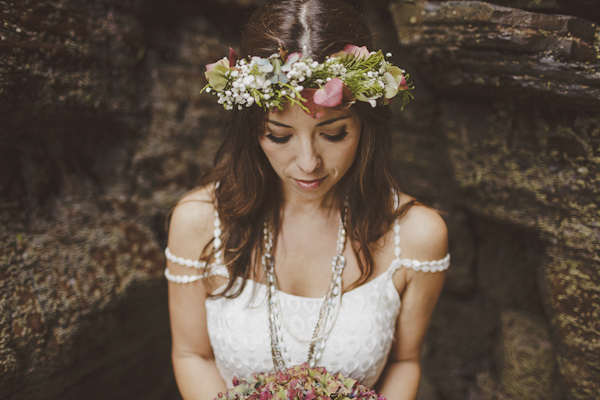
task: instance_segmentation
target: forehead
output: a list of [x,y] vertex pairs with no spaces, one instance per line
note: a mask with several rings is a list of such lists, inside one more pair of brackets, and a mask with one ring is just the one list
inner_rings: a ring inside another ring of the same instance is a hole
[[291,105],[287,104],[283,110],[270,110],[267,115],[267,120],[296,129],[297,128],[309,128],[319,126],[325,123],[332,123],[338,120],[346,122],[350,122],[359,123],[358,118],[352,108],[342,110],[326,109],[324,115],[317,119],[314,118],[307,113],[298,105]]

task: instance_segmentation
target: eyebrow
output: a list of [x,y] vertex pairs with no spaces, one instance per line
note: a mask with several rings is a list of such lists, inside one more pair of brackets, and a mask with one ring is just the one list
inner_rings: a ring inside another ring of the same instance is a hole
[[[326,125],[331,124],[337,121],[346,119],[351,117],[351,115],[345,115],[347,116],[343,116],[335,118],[330,119],[322,122],[316,125],[317,126],[322,126]],[[267,118],[267,122],[272,123],[272,124],[286,128],[292,128],[291,126],[284,124],[268,119]]]

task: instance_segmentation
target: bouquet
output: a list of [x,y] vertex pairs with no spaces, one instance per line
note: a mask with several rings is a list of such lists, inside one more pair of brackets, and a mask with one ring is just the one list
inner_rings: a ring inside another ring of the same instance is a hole
[[306,362],[304,364],[271,374],[264,373],[258,374],[253,374],[249,377],[240,380],[235,377],[233,381],[234,387],[225,393],[220,393],[214,400],[386,400],[382,396],[360,384],[352,378],[346,378],[340,373],[332,376],[324,367],[310,368]]

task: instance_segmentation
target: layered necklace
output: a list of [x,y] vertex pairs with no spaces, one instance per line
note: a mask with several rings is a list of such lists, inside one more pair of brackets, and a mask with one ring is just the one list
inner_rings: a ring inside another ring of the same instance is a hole
[[310,342],[307,362],[311,367],[315,367],[317,362],[321,357],[327,339],[335,323],[341,306],[342,286],[342,273],[347,261],[342,254],[345,248],[346,236],[346,231],[344,227],[344,220],[348,202],[344,202],[340,217],[337,242],[337,252],[332,261],[332,278],[327,292],[321,305],[317,322],[310,338],[302,338],[288,326],[283,317],[282,309],[276,277],[274,271],[274,258],[272,254],[273,242],[273,235],[268,223],[265,221],[263,230],[265,247],[262,262],[267,283],[269,329],[273,362],[275,369],[279,371],[286,369],[284,354],[289,361],[283,339],[283,328],[293,337],[300,342]]

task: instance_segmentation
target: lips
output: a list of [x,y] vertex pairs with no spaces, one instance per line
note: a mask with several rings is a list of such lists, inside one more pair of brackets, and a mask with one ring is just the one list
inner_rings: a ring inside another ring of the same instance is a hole
[[325,179],[327,177],[324,177],[319,179],[313,180],[304,180],[294,179],[294,180],[298,186],[302,189],[307,190],[314,190],[318,188]]

